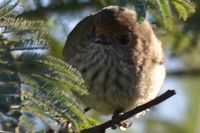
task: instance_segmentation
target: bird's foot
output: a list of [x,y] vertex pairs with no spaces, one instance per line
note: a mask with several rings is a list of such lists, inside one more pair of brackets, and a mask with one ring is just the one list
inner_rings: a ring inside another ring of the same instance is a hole
[[120,109],[120,111],[118,110],[116,111],[115,111],[112,117],[112,121],[113,123],[111,128],[114,129],[116,129],[119,124],[117,123],[116,125],[116,120],[121,116],[119,115],[123,115],[123,113],[122,113]]
[[115,111],[112,117],[113,124],[111,125],[114,125],[110,128],[115,129],[118,127],[121,129],[119,130],[126,131],[132,124],[132,122],[128,120],[121,121],[121,122],[116,124],[116,120],[122,115],[123,115],[123,112],[120,110],[116,110],[118,111]]
[[131,122],[128,118],[127,120],[125,120],[121,122],[120,122],[119,126],[120,130],[125,131],[132,125],[132,120]]

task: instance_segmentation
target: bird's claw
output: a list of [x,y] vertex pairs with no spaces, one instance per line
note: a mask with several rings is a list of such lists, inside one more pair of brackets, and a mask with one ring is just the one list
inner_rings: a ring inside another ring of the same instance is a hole
[[119,124],[116,124],[116,120],[121,116],[119,115],[123,115],[124,114],[120,111],[116,111],[113,115],[112,117],[112,121],[113,123],[111,128],[114,129],[116,129]]
[[124,114],[121,112],[119,114],[119,111],[117,111],[113,114],[112,119],[112,121],[113,123],[111,128],[114,129],[116,129],[118,127],[121,129],[119,130],[126,131],[132,124],[133,123],[128,120],[121,121],[121,122],[116,124],[116,120],[122,115]]
[[119,126],[120,130],[125,131],[132,125],[132,122],[131,122],[127,120],[120,122]]

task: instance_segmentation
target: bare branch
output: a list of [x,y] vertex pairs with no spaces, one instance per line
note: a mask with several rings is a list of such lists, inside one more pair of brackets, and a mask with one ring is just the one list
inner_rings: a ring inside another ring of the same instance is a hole
[[127,112],[122,115],[121,115],[116,119],[114,120],[116,121],[110,120],[97,126],[87,129],[82,130],[81,133],[105,133],[105,131],[106,129],[111,127],[112,126],[114,125],[112,124],[117,124],[141,112],[154,106],[159,104],[164,101],[176,94],[175,90],[169,90],[167,91],[163,94],[148,102],[133,109]]

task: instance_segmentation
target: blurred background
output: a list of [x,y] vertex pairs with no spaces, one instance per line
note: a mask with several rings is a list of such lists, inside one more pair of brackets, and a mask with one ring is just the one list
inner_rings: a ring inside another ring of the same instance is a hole
[[[200,133],[200,40],[200,8],[198,4],[198,0],[194,0],[196,7],[196,12],[190,15],[186,21],[182,20],[176,11],[172,7],[173,17],[173,26],[172,30],[167,30],[163,23],[162,17],[157,8],[156,5],[149,4],[147,18],[153,26],[157,36],[162,41],[166,56],[167,77],[160,93],[164,92],[168,89],[175,89],[177,93],[174,97],[151,109],[151,111],[146,113],[146,115],[140,118],[135,118],[131,127],[126,133],[194,133]],[[52,55],[62,59],[62,49],[68,34],[80,20],[107,5],[116,4],[114,5],[123,4],[123,1],[115,0],[111,1],[107,0],[38,0],[28,0],[29,6],[23,14],[18,15],[29,20],[45,20],[49,35],[48,39],[52,48],[51,53]],[[103,122],[107,120],[112,116],[103,116],[93,111],[87,114]],[[129,2],[126,6],[129,8],[134,9],[133,3]],[[117,133],[123,132],[119,130],[115,131],[109,130],[108,133],[119,132]],[[150,4],[153,0],[149,0]]]

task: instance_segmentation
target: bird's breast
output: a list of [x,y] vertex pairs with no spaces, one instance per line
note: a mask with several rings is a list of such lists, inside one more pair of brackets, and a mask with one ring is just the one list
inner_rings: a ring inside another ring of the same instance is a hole
[[[161,86],[164,79],[165,71],[164,65],[156,64],[149,68],[138,66],[137,64],[127,64],[121,60],[116,61],[116,59],[105,50],[93,49],[89,51],[83,48],[82,47],[82,51],[76,51],[74,55],[69,58],[68,63],[77,68],[82,74],[86,82],[86,85],[89,91],[89,95],[79,96],[84,103],[88,106],[100,112],[107,114],[112,113],[118,109],[122,109],[127,110],[145,102],[155,97],[159,90]],[[145,59],[142,61],[147,62]],[[144,65],[143,63],[139,65]]]

